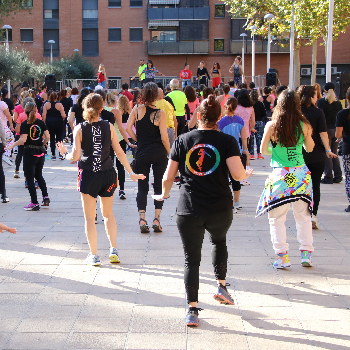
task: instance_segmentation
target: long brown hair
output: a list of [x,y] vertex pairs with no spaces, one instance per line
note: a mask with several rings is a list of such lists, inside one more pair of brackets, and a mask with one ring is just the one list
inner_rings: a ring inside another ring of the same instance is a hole
[[310,124],[306,118],[302,115],[301,108],[300,99],[298,93],[292,90],[285,90],[279,95],[278,102],[272,117],[272,134],[274,138],[276,138],[279,144],[284,147],[292,147],[296,146],[300,138],[303,133],[303,129],[301,125],[301,121],[305,124]]
[[201,103],[198,111],[199,117],[199,119],[205,127],[213,127],[216,125],[219,118],[221,114],[221,107],[220,103],[216,100],[214,95],[209,95],[207,99],[206,99]]
[[312,107],[312,98],[314,97],[317,92],[315,86],[301,85],[298,89],[298,91],[297,91],[299,94],[301,102],[301,107],[304,107],[309,108],[311,105]]

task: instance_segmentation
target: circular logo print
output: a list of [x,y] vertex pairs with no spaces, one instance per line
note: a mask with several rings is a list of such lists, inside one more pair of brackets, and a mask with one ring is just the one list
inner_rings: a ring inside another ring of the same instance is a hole
[[189,170],[194,174],[198,176],[205,176],[210,174],[214,172],[218,166],[220,162],[220,155],[217,149],[213,146],[209,144],[198,144],[193,147],[190,150],[187,154],[186,159],[186,165]]
[[40,139],[41,135],[41,129],[38,125],[34,124],[30,127],[30,131],[29,135],[31,139],[31,140],[35,141],[39,139]]

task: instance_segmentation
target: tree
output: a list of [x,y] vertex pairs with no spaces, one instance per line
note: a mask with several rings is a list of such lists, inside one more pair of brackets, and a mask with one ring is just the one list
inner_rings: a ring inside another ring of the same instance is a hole
[[[268,22],[264,20],[264,15],[271,12],[275,17],[271,22],[271,34],[278,39],[286,39],[290,37],[290,32],[292,13],[292,1],[280,0],[275,0],[270,2],[259,0],[222,0],[225,4],[230,6],[229,13],[234,17],[240,17],[247,18],[246,25],[248,29],[253,25],[257,26],[256,34],[267,38],[268,28]],[[328,14],[329,4],[328,0],[294,0],[295,16],[295,54],[296,58],[295,62],[299,62],[299,50],[301,46],[307,46],[311,45],[321,37],[326,43],[328,28]],[[336,0],[334,6],[333,35],[333,40],[337,39],[339,34],[344,31],[350,24],[350,2],[347,0]],[[297,79],[293,79],[297,86],[300,82],[300,65],[294,68]]]
[[7,0],[1,0],[0,3],[0,24],[4,23],[3,22],[3,18],[12,15],[16,14],[19,10],[23,9],[28,10],[30,9],[32,5],[32,1],[20,0],[11,0],[13,1]]

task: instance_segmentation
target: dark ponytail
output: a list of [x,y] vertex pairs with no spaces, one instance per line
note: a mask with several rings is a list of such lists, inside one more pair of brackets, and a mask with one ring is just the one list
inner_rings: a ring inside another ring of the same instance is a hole
[[199,115],[199,119],[203,126],[208,127],[214,127],[216,124],[221,114],[221,107],[220,103],[216,100],[214,95],[209,95],[208,98],[203,101],[200,106],[198,111]]

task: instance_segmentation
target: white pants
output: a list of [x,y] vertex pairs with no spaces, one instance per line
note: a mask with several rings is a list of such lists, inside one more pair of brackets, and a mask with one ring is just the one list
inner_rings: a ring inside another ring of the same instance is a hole
[[[276,254],[287,252],[289,247],[288,243],[286,241],[287,239],[285,223],[287,213],[290,207],[290,203],[287,203],[268,212],[270,228],[271,240]],[[308,209],[308,204],[301,200],[292,203],[293,212],[296,223],[297,234],[297,238],[300,245],[299,249],[301,250],[314,251],[313,244],[312,226],[310,213]]]

